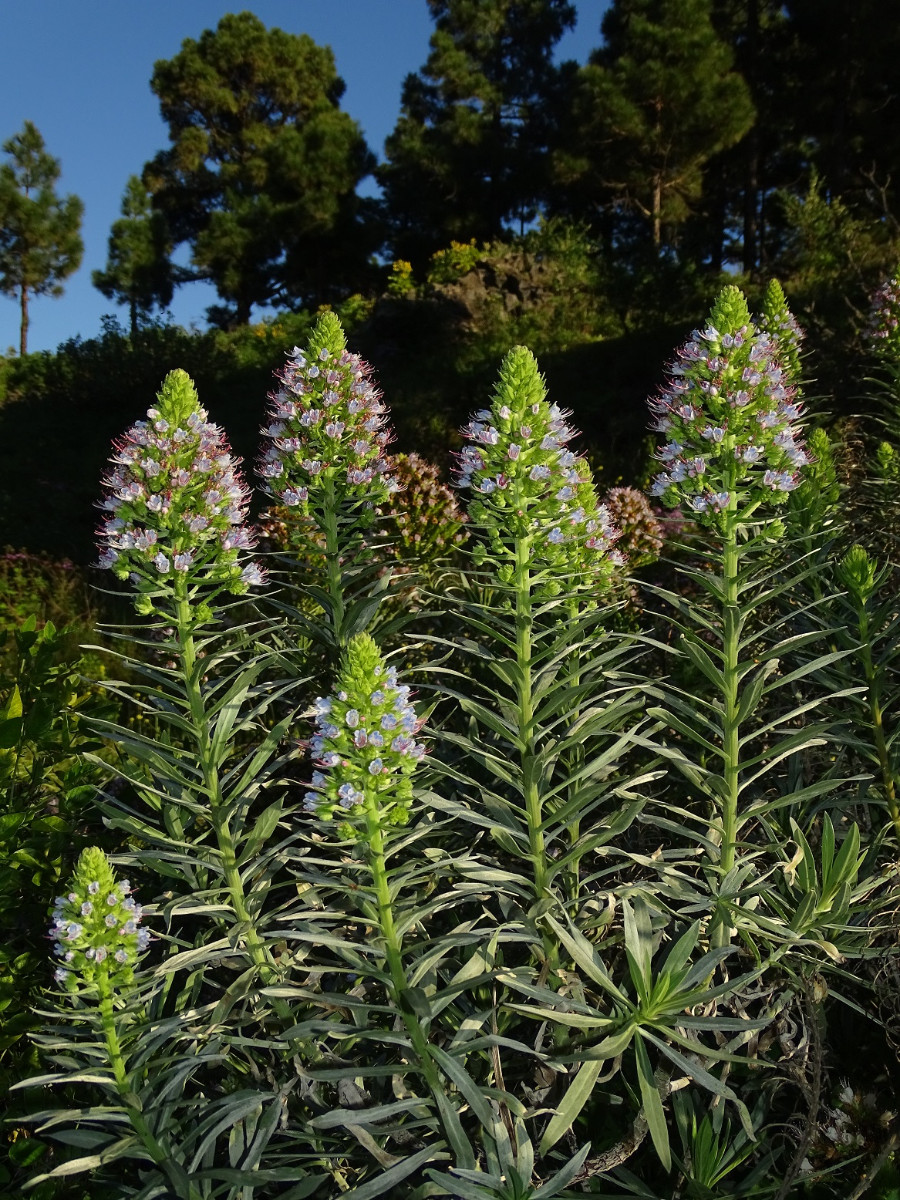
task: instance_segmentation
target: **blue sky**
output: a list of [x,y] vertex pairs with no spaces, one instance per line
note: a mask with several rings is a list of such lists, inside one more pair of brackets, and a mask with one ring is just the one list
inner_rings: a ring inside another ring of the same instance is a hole
[[[109,230],[119,211],[126,180],[169,141],[149,81],[155,60],[174,56],[184,39],[214,28],[223,14],[249,7],[266,25],[309,34],[318,43],[331,45],[346,88],[341,107],[359,122],[372,149],[381,157],[384,141],[397,120],[403,78],[424,65],[433,28],[425,0],[263,0],[232,4],[208,0],[101,0],[0,0],[4,54],[0,83],[0,144],[31,120],[43,134],[48,151],[62,162],[61,192],[78,194],[85,203],[83,265],[66,283],[64,297],[32,300],[28,350],[52,349],[71,336],[94,337],[100,330],[100,315],[114,311],[124,320],[127,314],[92,288],[91,270],[105,266]],[[576,0],[578,26],[561,41],[557,57],[584,60],[600,40],[600,21],[610,0]],[[203,310],[216,298],[212,287],[194,283],[178,290],[171,309],[176,322],[204,327]],[[18,344],[18,306],[0,293],[0,353]]]

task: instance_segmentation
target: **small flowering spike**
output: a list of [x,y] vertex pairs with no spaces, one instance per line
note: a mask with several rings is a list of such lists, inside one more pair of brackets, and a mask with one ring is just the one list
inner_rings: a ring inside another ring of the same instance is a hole
[[381,394],[372,383],[370,366],[347,350],[343,329],[336,315],[328,311],[320,316],[304,351],[296,347],[278,376],[282,387],[272,395],[267,425],[262,431],[265,440],[257,470],[266,491],[281,505],[302,518],[315,517],[322,496],[331,488],[337,500],[361,503],[361,521],[372,520],[373,507],[383,503],[394,487],[384,450],[391,438]]
[[130,986],[134,980],[134,967],[150,941],[150,932],[140,927],[142,908],[134,901],[128,880],[117,881],[113,870],[104,853],[96,847],[88,847],[79,857],[68,893],[55,901],[50,935],[54,940],[54,953],[58,961],[54,979],[68,992],[78,992],[83,985],[93,985],[100,971],[119,986]]
[[883,361],[900,370],[900,269],[892,277],[881,284],[872,296],[868,319],[864,331],[864,337],[873,352]]
[[155,407],[148,410],[146,421],[138,421],[115,446],[114,469],[103,481],[108,493],[101,505],[109,515],[99,531],[101,547],[100,566],[111,568],[120,579],[132,579],[138,591],[137,608],[144,613],[156,611],[154,597],[170,589],[179,576],[188,577],[191,585],[211,585],[239,595],[263,579],[257,566],[241,566],[241,553],[255,544],[245,521],[249,494],[221,429],[207,420],[207,412],[200,406],[193,383],[185,372],[177,369],[166,376]]
[[786,382],[795,387],[799,384],[801,372],[800,345],[805,335],[789,308],[781,284],[773,278],[768,284],[765,291],[758,324],[761,330],[769,335],[777,345],[776,356],[785,373]]
[[507,583],[512,577],[515,557],[514,539],[533,538],[531,567],[548,575],[538,594],[556,595],[565,587],[595,590],[621,560],[611,549],[617,535],[607,509],[599,503],[587,461],[566,448],[575,432],[566,424],[567,413],[546,401],[546,389],[532,353],[525,347],[514,347],[503,361],[491,408],[479,411],[462,431],[467,441],[458,457],[457,486],[473,490],[468,514],[486,533],[491,553],[500,563],[498,576]]
[[309,744],[315,767],[303,808],[325,819],[342,818],[341,836],[360,838],[365,832],[353,818],[360,818],[367,797],[375,800],[380,818],[385,824],[402,825],[408,820],[408,804],[412,797],[411,777],[425,753],[424,746],[414,738],[422,724],[409,701],[410,688],[397,682],[395,669],[386,667],[376,643],[365,633],[349,640],[335,696],[315,700],[316,732]]
[[696,332],[678,352],[678,360],[669,368],[670,380],[659,396],[648,402],[656,417],[654,427],[668,439],[656,454],[665,467],[652,483],[651,493],[669,507],[683,506],[699,522],[718,528],[723,511],[754,507],[764,500],[784,501],[800,480],[799,470],[810,462],[802,443],[798,419],[802,408],[776,357],[777,342],[750,321],[747,305],[739,289],[729,285],[718,297],[706,328]]

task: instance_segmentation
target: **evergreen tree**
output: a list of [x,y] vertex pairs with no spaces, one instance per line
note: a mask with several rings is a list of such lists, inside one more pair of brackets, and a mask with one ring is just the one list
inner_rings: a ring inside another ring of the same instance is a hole
[[83,252],[80,230],[83,211],[82,201],[74,195],[59,198],[54,188],[60,176],[60,162],[47,153],[42,136],[32,122],[26,121],[22,131],[5,142],[2,147],[10,160],[0,166],[0,291],[18,300],[20,308],[20,355],[26,355],[29,323],[29,300],[32,295],[62,295],[61,281],[79,268]]
[[753,125],[754,111],[748,85],[733,68],[733,51],[717,34],[711,19],[711,0],[615,0],[601,24],[605,42],[582,70],[573,102],[569,142],[557,159],[557,182],[571,193],[571,199],[593,222],[610,209],[626,220],[631,213],[639,213],[657,252],[661,247],[665,230],[671,237],[701,198],[705,167],[713,155],[738,142]]
[[195,278],[213,281],[226,307],[214,311],[224,323],[247,323],[253,304],[311,302],[341,295],[365,267],[369,249],[360,226],[361,207],[354,189],[375,164],[356,122],[337,107],[344,89],[330,48],[317,46],[309,37],[266,28],[251,12],[223,16],[215,31],[206,30],[198,40],[186,39],[174,59],[157,61],[150,85],[158,97],[173,145],[146,165],[143,178],[177,243],[190,244]]
[[171,239],[162,213],[153,210],[150,196],[138,176],[130,176],[121,206],[122,217],[113,224],[108,244],[108,257],[106,269],[92,272],[92,284],[106,297],[129,307],[131,337],[137,333],[139,317],[148,315],[154,307],[165,308],[171,302],[173,291],[173,268],[170,261]]
[[530,222],[545,192],[547,150],[554,140],[559,104],[575,65],[553,66],[553,49],[565,30],[574,24],[575,10],[569,0],[427,0],[437,28],[430,39],[431,52],[421,73],[408,76],[403,87],[401,116],[386,144],[387,163],[376,172],[383,186],[394,254],[418,262],[453,239],[488,241],[499,236],[509,221]]

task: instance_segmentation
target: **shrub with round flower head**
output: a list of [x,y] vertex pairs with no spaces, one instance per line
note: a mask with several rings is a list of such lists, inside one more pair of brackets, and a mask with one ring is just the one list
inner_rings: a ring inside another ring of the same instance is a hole
[[239,595],[264,581],[257,563],[241,564],[242,553],[255,544],[245,521],[249,494],[239,471],[239,460],[232,457],[222,429],[208,421],[206,412],[199,404],[196,389],[186,372],[177,369],[166,376],[154,407],[147,410],[147,421],[138,421],[115,446],[114,470],[102,480],[108,492],[101,505],[109,515],[99,529],[101,548],[100,566],[109,568],[121,579],[131,579],[137,590],[136,608],[145,615],[157,610],[160,598],[191,586],[223,590]]
[[662,551],[665,539],[664,531],[644,493],[632,487],[616,487],[609,490],[603,498],[603,503],[620,535],[617,546],[631,567],[637,566],[656,560]]
[[368,634],[359,634],[349,640],[334,696],[316,699],[316,733],[308,744],[315,765],[310,790],[306,794],[303,808],[325,819],[341,819],[341,835],[348,838],[364,836],[358,820],[366,805],[373,805],[380,824],[401,825],[407,823],[412,792],[411,777],[425,754],[425,747],[414,738],[422,724],[409,700],[410,687],[398,683],[395,668],[387,667],[377,646]]
[[387,411],[371,378],[372,368],[357,355],[349,352],[339,317],[327,311],[320,316],[305,350],[296,347],[279,375],[280,389],[270,396],[269,422],[262,432],[265,440],[258,469],[265,490],[281,505],[303,516],[316,518],[323,505],[351,502],[360,507],[355,517],[362,524],[371,523],[374,507],[384,502],[393,487],[389,461],[383,453],[391,437],[387,424]]
[[128,880],[118,880],[105,854],[97,847],[89,847],[80,854],[67,895],[56,898],[50,935],[54,940],[54,955],[59,960],[54,979],[67,991],[76,992],[95,983],[100,972],[117,985],[131,985],[134,980],[134,967],[151,940],[149,931],[141,927],[142,908],[133,898]]
[[900,271],[878,286],[872,297],[868,318],[864,332],[864,337],[874,353],[881,359],[900,368]]
[[669,369],[670,381],[649,403],[656,416],[654,427],[669,440],[656,452],[664,467],[652,483],[651,492],[671,508],[682,505],[703,524],[722,529],[725,512],[739,513],[745,519],[764,500],[783,502],[800,481],[800,469],[808,463],[798,421],[802,407],[777,357],[779,342],[753,324],[741,290],[733,286],[724,288],[713,307],[706,328],[695,332],[678,353],[678,359]]
[[478,412],[462,432],[467,440],[459,456],[457,485],[473,490],[468,515],[486,534],[488,547],[476,547],[476,562],[490,555],[497,561],[500,581],[510,582],[515,571],[516,540],[530,542],[530,568],[545,575],[541,590],[548,595],[558,594],[563,587],[595,590],[621,560],[612,549],[617,534],[606,508],[599,503],[587,460],[566,448],[575,434],[561,408],[547,402],[545,385],[533,355],[526,347],[515,347],[503,360],[491,407]]

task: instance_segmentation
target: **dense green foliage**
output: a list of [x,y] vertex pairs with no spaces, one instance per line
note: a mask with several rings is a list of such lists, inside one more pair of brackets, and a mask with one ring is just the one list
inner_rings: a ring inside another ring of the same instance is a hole
[[162,212],[153,210],[150,196],[137,176],[131,176],[122,203],[122,216],[113,226],[110,234],[107,265],[103,271],[93,271],[92,282],[106,297],[128,305],[131,337],[136,335],[140,318],[146,319],[156,307],[164,309],[171,303],[174,287],[173,267],[170,261],[171,241]]
[[175,244],[189,243],[195,277],[213,281],[225,306],[215,316],[218,324],[247,324],[253,305],[328,299],[343,290],[349,271],[363,263],[370,247],[360,227],[356,185],[375,165],[357,124],[337,106],[344,86],[335,70],[332,50],[316,45],[310,37],[267,28],[251,12],[223,16],[215,31],[206,30],[198,40],[186,39],[176,57],[155,64],[151,85],[158,98],[173,144],[145,166],[144,179],[166,220]]
[[20,354],[26,354],[29,319],[28,299],[34,295],[58,295],[62,293],[61,281],[80,266],[83,248],[80,232],[83,204],[77,196],[59,197],[54,189],[60,175],[60,163],[46,152],[42,136],[30,121],[26,121],[22,131],[2,144],[9,161],[0,165],[0,291],[18,299],[20,308]]

